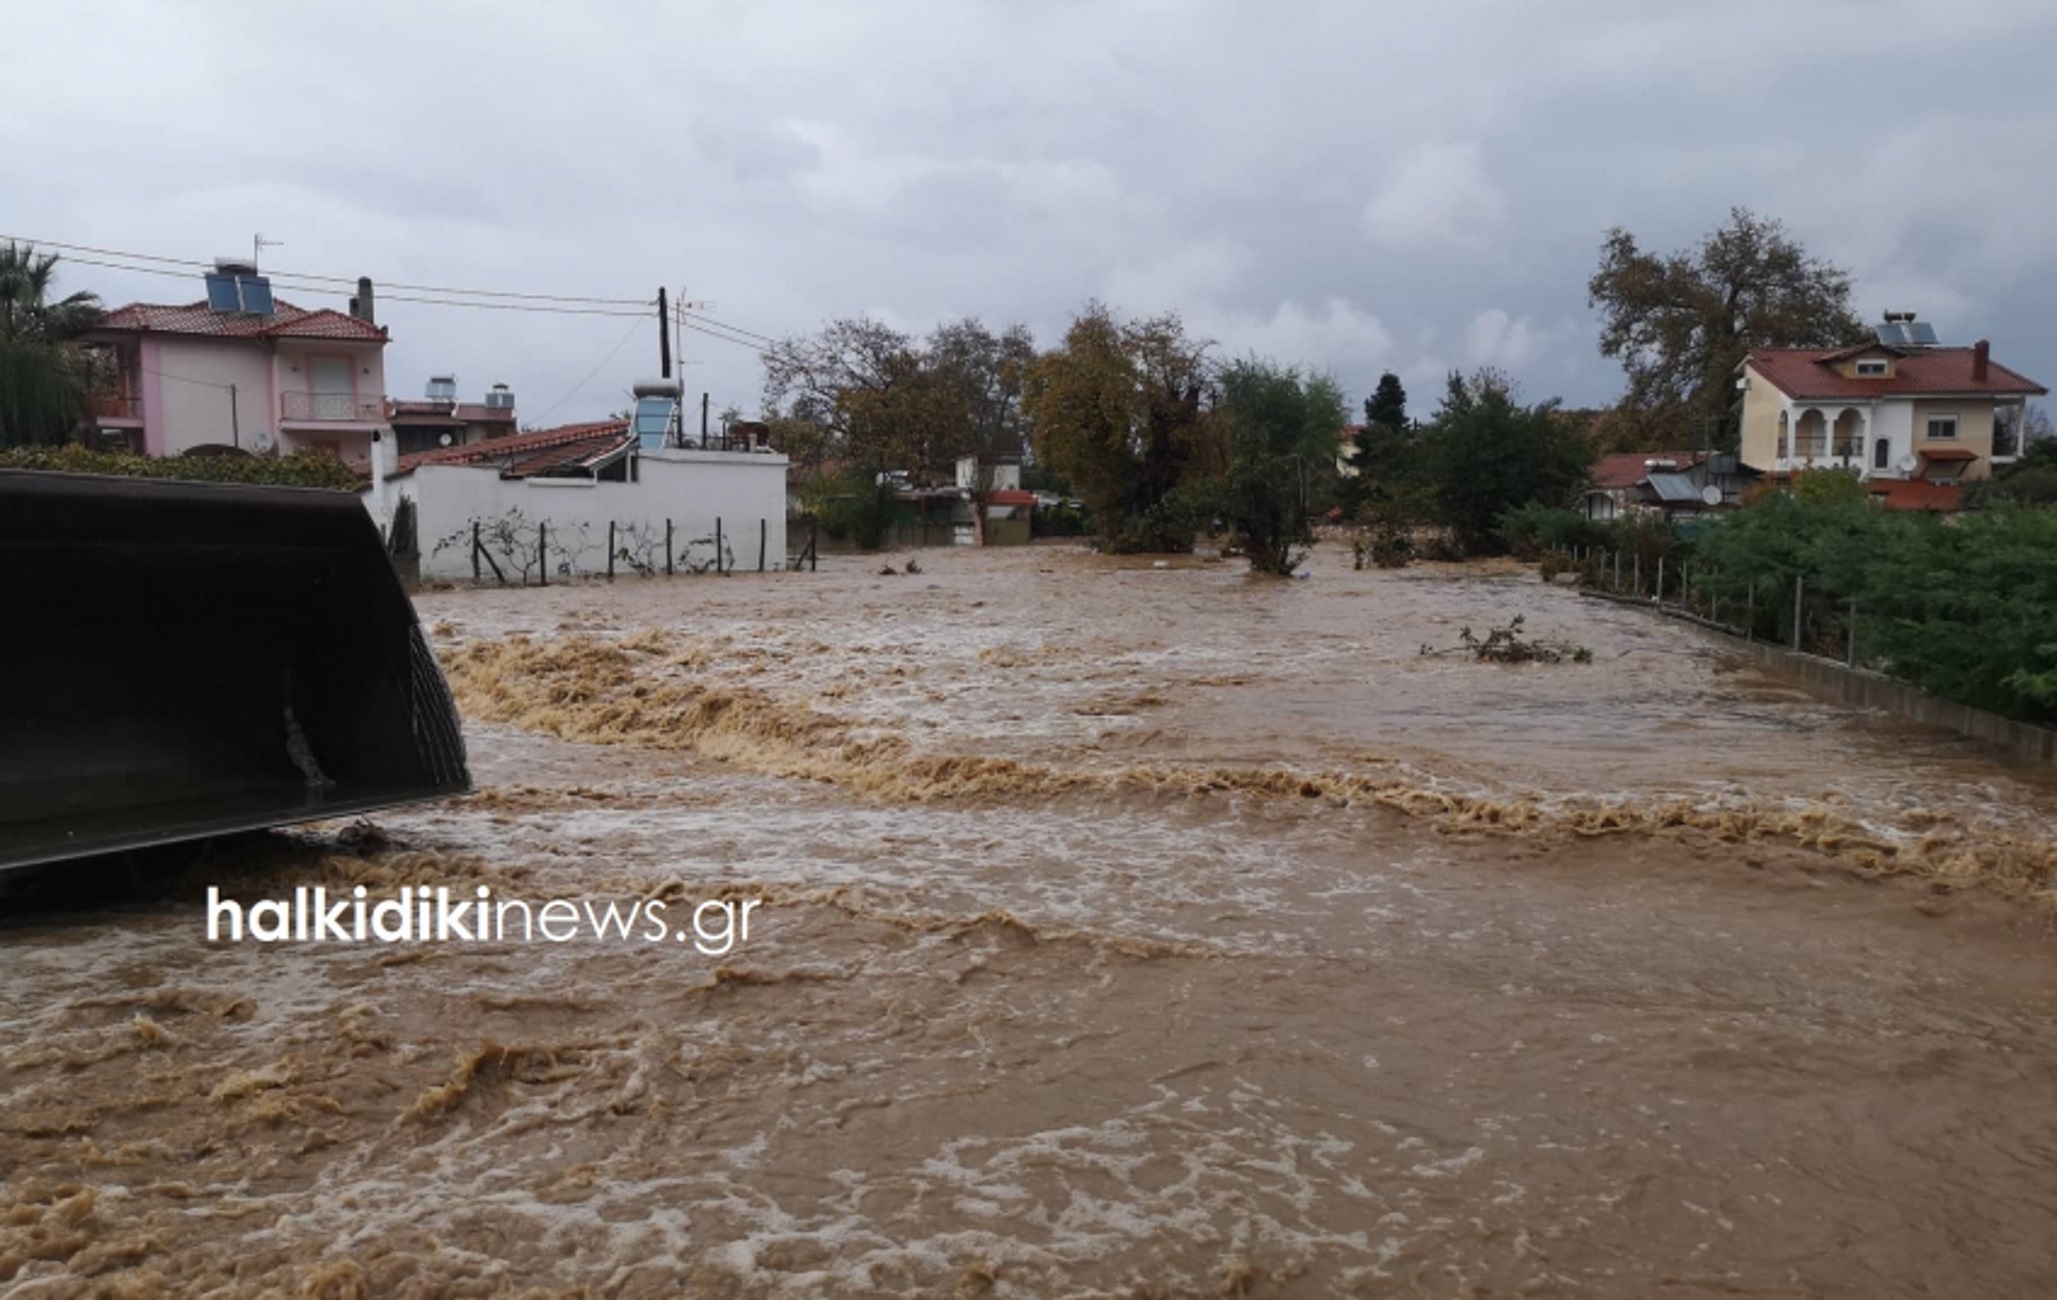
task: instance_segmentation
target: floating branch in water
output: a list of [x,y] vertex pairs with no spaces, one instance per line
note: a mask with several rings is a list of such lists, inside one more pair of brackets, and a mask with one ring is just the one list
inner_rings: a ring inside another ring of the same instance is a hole
[[1436,649],[1424,643],[1419,652],[1426,656],[1469,652],[1478,661],[1508,663],[1536,662],[1553,663],[1564,662],[1589,663],[1593,655],[1588,648],[1567,642],[1525,638],[1520,635],[1525,617],[1517,614],[1507,626],[1491,628],[1482,639],[1468,626],[1462,627],[1458,646]]

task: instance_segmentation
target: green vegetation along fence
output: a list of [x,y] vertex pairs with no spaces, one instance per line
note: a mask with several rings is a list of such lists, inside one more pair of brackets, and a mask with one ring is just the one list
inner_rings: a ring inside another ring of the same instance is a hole
[[1811,504],[1778,494],[1724,519],[1694,537],[1657,548],[1578,544],[1557,548],[1545,561],[1545,569],[1575,568],[1585,586],[1669,607],[1742,636],[1896,677],[1936,696],[2026,723],[2057,724],[2057,513],[2006,506],[1950,519],[1884,511],[1867,503]]

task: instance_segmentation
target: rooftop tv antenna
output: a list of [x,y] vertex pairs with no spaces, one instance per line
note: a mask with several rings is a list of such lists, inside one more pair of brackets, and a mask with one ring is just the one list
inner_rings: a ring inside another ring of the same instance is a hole
[[253,237],[253,266],[261,263],[261,255],[263,247],[284,246],[284,241],[280,241],[268,239],[260,233],[255,233]]

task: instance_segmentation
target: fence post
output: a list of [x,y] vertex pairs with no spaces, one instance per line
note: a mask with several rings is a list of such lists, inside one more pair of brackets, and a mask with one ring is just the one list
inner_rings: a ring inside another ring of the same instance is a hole
[[616,527],[614,521],[610,520],[609,525],[607,563],[606,577],[611,582],[615,575]]
[[1632,593],[1634,597],[1640,598],[1640,549],[1633,556],[1632,575]]
[[808,551],[810,573],[818,571],[818,522],[810,518]]
[[724,551],[724,533],[721,519],[718,515],[715,520],[716,525],[715,544],[716,553],[715,558],[715,566],[717,574],[721,575],[725,572],[723,555]]
[[665,571],[668,576],[674,575],[673,523],[668,517],[665,521],[665,548],[666,552]]
[[1616,548],[1613,554],[1613,589],[1618,595],[1620,587],[1621,570],[1620,559],[1620,550]]
[[1794,622],[1792,637],[1792,649],[1796,652],[1800,652],[1802,641],[1802,625],[1804,614],[1804,579],[1801,574],[1795,573]]
[[1662,606],[1666,562],[1667,556],[1660,555],[1657,568],[1655,589],[1653,600],[1657,605]]
[[538,526],[539,541],[538,546],[538,557],[539,585],[548,587],[547,532],[547,523],[539,521]]
[[759,572],[764,572],[766,567],[766,551],[768,539],[768,520],[760,518],[760,539],[759,562],[757,567]]
[[482,548],[481,535],[481,523],[474,519],[472,534],[472,553],[471,558],[473,571],[474,583],[482,581],[482,574],[480,564],[480,556]]

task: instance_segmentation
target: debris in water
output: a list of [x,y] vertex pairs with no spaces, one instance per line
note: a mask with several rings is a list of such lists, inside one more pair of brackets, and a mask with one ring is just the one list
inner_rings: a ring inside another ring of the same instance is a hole
[[1520,635],[1525,616],[1516,615],[1508,625],[1490,629],[1484,638],[1478,637],[1468,625],[1460,629],[1460,645],[1439,649],[1422,644],[1420,654],[1426,656],[1470,652],[1478,661],[1508,663],[1535,662],[1555,663],[1567,660],[1580,664],[1592,662],[1592,654],[1588,648],[1568,642],[1524,638]]

